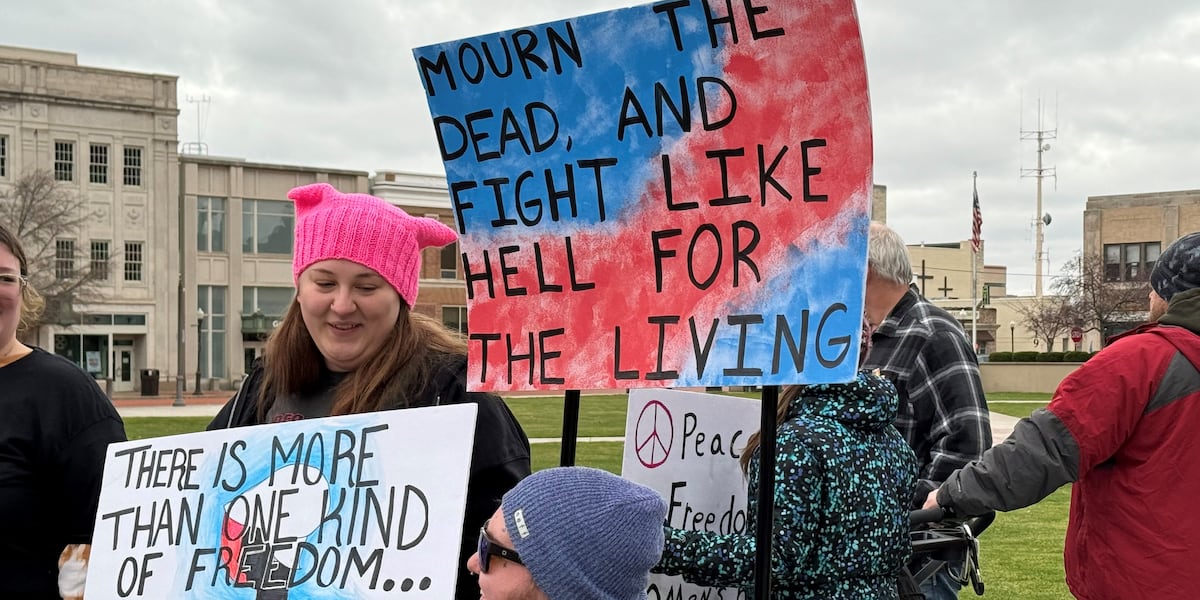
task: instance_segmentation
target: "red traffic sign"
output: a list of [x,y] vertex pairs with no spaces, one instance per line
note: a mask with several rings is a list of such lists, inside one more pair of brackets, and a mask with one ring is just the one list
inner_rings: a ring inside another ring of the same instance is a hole
[[1082,340],[1083,334],[1082,328],[1077,327],[1071,328],[1070,334],[1071,340],[1076,343],[1080,342]]

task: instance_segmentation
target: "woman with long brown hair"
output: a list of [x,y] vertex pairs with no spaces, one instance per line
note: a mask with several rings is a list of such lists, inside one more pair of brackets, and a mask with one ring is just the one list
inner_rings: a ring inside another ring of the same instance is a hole
[[[44,302],[29,281],[29,264],[18,237],[0,224],[0,414],[0,546],[0,598],[60,599],[59,576],[66,575],[64,590],[66,594],[82,593],[82,572],[86,570],[87,545],[91,543],[108,443],[126,441],[122,420],[92,377],[66,359],[21,342],[16,335],[36,321]],[[67,569],[59,570],[60,554],[71,559]]]
[[[295,202],[296,214],[293,272],[297,294],[277,329],[269,338],[263,358],[248,375],[241,388],[208,426],[212,429],[395,409],[463,403],[476,403],[478,411],[465,514],[461,557],[470,556],[477,541],[478,526],[498,508],[502,495],[530,472],[529,441],[513,415],[498,396],[466,392],[466,346],[462,336],[429,318],[412,311],[417,295],[421,248],[443,246],[457,239],[453,230],[433,219],[412,217],[381,199],[362,194],[343,194],[323,182],[293,189],[287,196]],[[460,565],[456,598],[479,598],[478,582]]]

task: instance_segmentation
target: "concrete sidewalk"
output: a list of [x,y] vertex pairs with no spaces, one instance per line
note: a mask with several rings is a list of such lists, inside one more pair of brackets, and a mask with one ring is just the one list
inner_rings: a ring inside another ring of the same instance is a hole
[[185,391],[178,399],[183,405],[176,405],[177,399],[174,393],[145,396],[130,392],[113,394],[112,402],[122,417],[178,417],[213,416],[234,395],[232,391],[203,391],[198,395]]

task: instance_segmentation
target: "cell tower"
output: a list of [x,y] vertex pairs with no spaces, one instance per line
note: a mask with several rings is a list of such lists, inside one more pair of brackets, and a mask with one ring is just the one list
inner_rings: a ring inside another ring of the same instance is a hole
[[1035,140],[1037,145],[1037,166],[1033,168],[1021,168],[1021,177],[1032,177],[1036,179],[1036,209],[1034,221],[1035,233],[1035,297],[1040,299],[1043,293],[1043,274],[1042,265],[1046,258],[1044,250],[1044,227],[1050,224],[1051,216],[1043,211],[1042,179],[1046,177],[1056,178],[1056,167],[1045,167],[1043,161],[1043,154],[1052,148],[1047,140],[1056,139],[1057,129],[1047,129],[1043,122],[1043,105],[1039,97],[1037,107],[1037,127],[1033,130],[1025,130],[1022,123],[1020,140]]
[[208,155],[208,146],[203,140],[204,131],[206,127],[206,121],[208,113],[208,107],[211,101],[211,97],[207,95],[194,96],[188,95],[186,98],[186,102],[196,105],[196,117],[197,135],[195,141],[185,143],[181,144],[181,153],[186,154]]

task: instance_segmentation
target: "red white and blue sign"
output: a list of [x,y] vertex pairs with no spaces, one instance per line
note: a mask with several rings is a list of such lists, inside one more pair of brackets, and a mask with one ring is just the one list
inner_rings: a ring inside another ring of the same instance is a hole
[[861,322],[872,177],[872,145],[867,76],[853,0],[725,2],[678,0],[637,6],[420,48],[413,51],[432,114],[457,223],[468,292],[469,386],[476,390],[575,389],[718,385],[755,385],[849,381],[855,369]]

